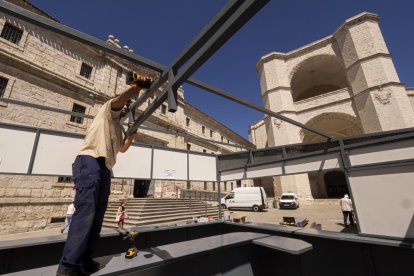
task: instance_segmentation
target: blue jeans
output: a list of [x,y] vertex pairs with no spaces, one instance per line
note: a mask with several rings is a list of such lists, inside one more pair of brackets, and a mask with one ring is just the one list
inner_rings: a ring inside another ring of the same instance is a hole
[[62,229],[63,232],[68,226],[70,226],[72,220],[72,216],[74,215],[67,215],[66,222]]
[[105,167],[105,158],[95,158],[85,155],[77,156],[73,165],[73,175],[76,191],[74,203],[75,209],[72,219],[62,257],[59,264],[59,271],[63,271],[78,270],[82,269],[82,264],[92,261],[92,253],[99,236],[101,229],[105,212],[107,208],[110,189],[111,172]]

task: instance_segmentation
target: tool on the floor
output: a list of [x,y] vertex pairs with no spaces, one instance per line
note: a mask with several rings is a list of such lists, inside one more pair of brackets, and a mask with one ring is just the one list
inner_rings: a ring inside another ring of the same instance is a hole
[[130,243],[131,243],[131,247],[127,250],[125,254],[125,258],[126,258],[130,259],[135,257],[136,256],[137,256],[138,251],[136,247],[135,246],[135,240],[136,236],[140,233],[137,231],[131,231],[133,232],[128,232],[127,236],[123,239],[129,239]]

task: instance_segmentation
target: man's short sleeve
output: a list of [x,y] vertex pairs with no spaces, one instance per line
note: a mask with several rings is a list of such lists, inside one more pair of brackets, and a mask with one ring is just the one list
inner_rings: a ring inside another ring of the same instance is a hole
[[108,106],[105,108],[107,108],[107,112],[109,113],[106,113],[111,115],[109,116],[113,119],[116,119],[120,117],[121,110],[117,111],[112,110],[111,107],[111,103],[113,99],[107,102]]

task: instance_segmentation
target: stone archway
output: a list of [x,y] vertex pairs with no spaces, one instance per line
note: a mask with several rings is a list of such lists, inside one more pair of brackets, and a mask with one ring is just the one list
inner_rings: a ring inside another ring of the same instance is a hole
[[311,57],[303,61],[292,70],[291,81],[292,97],[294,102],[303,100],[347,87],[348,83],[346,77],[346,73],[342,64],[336,56],[332,55],[319,55],[317,56]]
[[[323,113],[309,120],[306,125],[311,127],[325,132],[335,137],[344,137],[358,135],[363,134],[363,130],[359,121],[356,117],[343,113],[339,113],[329,112],[327,113]],[[304,142],[315,142],[325,140],[325,138],[305,130],[300,131],[301,140]]]
[[[316,129],[322,130],[326,133],[335,137],[343,137],[357,135],[364,133],[357,118],[348,114],[342,113],[323,113],[309,120],[306,124]],[[315,198],[334,198],[342,196],[348,191],[344,174],[340,171],[333,171],[331,172],[314,172],[308,174],[312,195]],[[327,139],[319,136],[307,131],[302,130],[300,134],[303,142],[315,142]]]
[[344,172],[340,171],[329,171],[324,174],[324,179],[327,196],[327,197],[332,198],[339,198],[344,196],[344,194],[349,194],[348,188]]

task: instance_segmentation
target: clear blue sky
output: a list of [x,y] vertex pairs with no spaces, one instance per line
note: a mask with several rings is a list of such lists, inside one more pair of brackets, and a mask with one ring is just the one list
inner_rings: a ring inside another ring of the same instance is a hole
[[[198,79],[237,95],[252,102],[262,105],[258,75],[255,67],[260,57],[272,51],[287,52],[331,34],[348,18],[364,11],[373,12],[380,16],[380,26],[401,81],[408,87],[414,87],[414,75],[412,70],[414,63],[414,23],[412,15],[414,11],[414,1],[404,0],[350,0],[346,1],[300,0],[293,1],[283,0],[271,0],[267,5],[206,62],[193,76]],[[168,0],[128,1],[122,0],[114,1],[106,0],[98,1],[72,0],[68,1],[28,0],[33,4],[69,26],[106,41],[108,35],[112,34],[121,41],[121,45],[127,45],[140,55],[168,66],[192,39],[225,4],[225,0]],[[248,125],[261,119],[264,115],[245,107],[185,84],[185,98],[190,103],[246,138]]]

